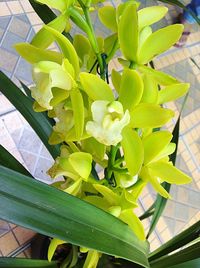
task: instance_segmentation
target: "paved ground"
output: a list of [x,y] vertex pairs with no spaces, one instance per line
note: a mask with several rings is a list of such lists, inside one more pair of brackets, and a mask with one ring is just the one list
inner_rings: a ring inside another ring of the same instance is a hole
[[[152,249],[171,238],[175,234],[179,232],[188,225],[200,219],[199,207],[200,201],[200,134],[200,87],[199,89],[200,79],[200,40],[199,27],[195,25],[186,46],[181,49],[174,48],[157,58],[154,63],[157,68],[175,76],[184,81],[189,81],[191,84],[190,94],[183,115],[181,123],[180,142],[177,160],[177,166],[184,171],[193,177],[193,182],[189,185],[176,187],[172,186],[171,192],[173,199],[169,200],[163,216],[160,220],[156,231],[151,235]],[[41,22],[30,6],[27,0],[14,1],[10,0],[4,1],[0,0],[0,68],[19,85],[18,79],[22,81],[28,85],[31,84],[31,72],[30,65],[17,55],[12,46],[19,42],[30,41],[35,31],[41,28]],[[3,95],[0,95],[0,142],[4,146],[20,161],[25,164],[32,174],[37,178],[48,182],[51,179],[47,177],[45,171],[52,165],[52,160],[48,153],[38,138],[24,119],[7,100]],[[25,246],[28,247],[28,242],[33,235],[33,232],[28,232],[23,228],[0,221],[0,255],[19,255],[17,248]],[[140,207],[137,212],[140,213],[149,207],[155,198],[155,194],[149,186],[144,192],[140,200]],[[173,7],[169,7],[170,12],[156,27],[170,24],[180,11]],[[93,17],[98,35],[109,33],[99,22],[94,13]],[[182,100],[172,103],[168,106],[178,111]],[[152,0],[145,1],[143,0],[142,6],[159,4]],[[114,60],[110,67],[120,68],[116,60]],[[18,256],[29,256],[30,252],[26,250]],[[145,220],[145,227],[148,228],[149,224],[149,220]],[[173,129],[174,122],[168,125],[168,128]],[[117,4],[121,1],[108,1]]]

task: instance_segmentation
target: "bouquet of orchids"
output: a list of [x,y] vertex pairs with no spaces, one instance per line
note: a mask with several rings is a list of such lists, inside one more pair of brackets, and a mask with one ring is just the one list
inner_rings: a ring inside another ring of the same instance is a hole
[[[163,200],[171,197],[165,184],[185,184],[191,182],[191,178],[174,166],[170,157],[176,150],[176,144],[172,142],[173,134],[161,128],[174,117],[174,111],[165,108],[165,104],[186,95],[190,84],[181,82],[167,74],[152,68],[150,64],[154,57],[167,50],[179,40],[184,27],[177,23],[152,32],[151,25],[164,17],[168,9],[163,6],[156,6],[140,9],[138,2],[131,0],[114,7],[110,5],[102,6],[96,4],[104,1],[76,0],[39,0],[29,2],[46,23],[33,38],[30,44],[20,43],[15,45],[17,52],[32,65],[34,86],[29,89],[23,84],[25,95],[7,78],[1,73],[2,86],[1,90],[25,117],[32,126],[56,161],[47,172],[52,178],[52,186],[46,185],[31,178],[29,172],[23,167],[4,150],[1,158],[0,181],[3,181],[1,202],[4,207],[1,218],[35,230],[52,238],[48,250],[48,261],[18,260],[2,259],[3,267],[12,267],[13,262],[20,263],[20,267],[57,267],[56,253],[61,244],[68,248],[68,252],[60,262],[60,267],[82,267],[86,268],[105,267],[151,267],[165,267],[171,267],[172,265],[165,266],[159,258],[170,251],[161,251],[149,254],[149,248],[142,222],[134,212],[143,189],[150,183]],[[98,11],[99,18],[103,25],[109,29],[111,34],[105,38],[96,36],[90,15],[94,10]],[[121,73],[114,69],[110,70],[109,65],[118,50],[123,55],[117,59],[121,65]],[[70,31],[73,22],[83,33],[71,36]],[[59,45],[59,52],[46,49],[55,41]],[[59,11],[57,17],[51,9]],[[115,257],[106,258],[107,254]]]

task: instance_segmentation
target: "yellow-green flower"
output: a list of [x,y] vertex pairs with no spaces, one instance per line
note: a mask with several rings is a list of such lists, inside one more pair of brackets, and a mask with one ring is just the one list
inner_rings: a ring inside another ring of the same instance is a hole
[[168,155],[172,154],[176,148],[174,143],[170,143],[172,138],[172,134],[167,131],[158,131],[150,134],[143,139],[144,153],[144,164],[139,175],[144,181],[149,181],[155,189],[159,194],[166,198],[170,197],[167,191],[162,187],[161,182],[165,181],[171,184],[178,184],[176,185],[182,184],[191,183],[191,178],[175,167],[173,165],[169,160]]
[[73,78],[73,68],[69,62],[65,58],[62,65],[60,65],[54,62],[48,61],[43,61],[36,63],[33,67],[33,80],[37,86],[31,88],[32,97],[36,100],[39,105],[44,108],[50,110],[54,108],[51,102],[52,99],[61,97],[62,100],[64,93],[64,99],[68,96],[65,91],[68,91],[77,86]]
[[91,108],[93,120],[86,123],[86,131],[97,140],[101,143],[107,145],[107,146],[112,145],[116,145],[122,140],[122,136],[121,133],[124,127],[129,124],[130,120],[130,116],[128,111],[127,109],[124,113],[122,104],[120,102],[116,101],[111,102],[107,101],[103,101],[99,100],[92,103]]

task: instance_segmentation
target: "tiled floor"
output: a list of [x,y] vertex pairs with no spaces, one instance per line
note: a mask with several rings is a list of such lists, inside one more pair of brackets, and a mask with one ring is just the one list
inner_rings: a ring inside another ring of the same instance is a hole
[[[189,185],[176,187],[172,185],[171,194],[173,199],[169,200],[163,216],[160,220],[155,231],[150,238],[152,249],[157,247],[162,243],[168,240],[187,226],[200,219],[199,209],[200,205],[200,121],[200,90],[199,86],[200,82],[200,37],[198,25],[194,25],[192,33],[185,48],[179,49],[174,48],[160,56],[154,62],[156,68],[164,71],[177,77],[181,80],[191,82],[190,94],[182,117],[179,148],[177,160],[177,166],[192,176],[194,181]],[[13,47],[14,43],[21,42],[30,41],[35,31],[41,29],[41,21],[33,11],[27,0],[14,1],[10,0],[4,1],[0,0],[0,68],[19,85],[19,79],[28,85],[31,84],[31,72],[30,65],[18,56]],[[51,157],[40,141],[23,118],[6,99],[3,95],[0,95],[0,142],[4,146],[22,163],[26,166],[35,177],[48,182],[50,180],[45,173],[52,163]],[[29,257],[30,253],[27,249],[29,246],[29,242],[34,233],[0,220],[0,255],[7,256],[7,255]],[[144,191],[140,201],[140,207],[137,212],[140,214],[151,205],[155,197],[155,192],[149,187]],[[177,16],[179,10],[173,7],[169,6],[170,11],[166,18],[159,22],[156,27],[161,27],[172,22],[173,18]],[[105,35],[109,32],[99,23],[95,14],[92,14],[97,33]],[[142,6],[158,4],[153,0],[142,0]],[[178,112],[180,107],[181,101],[168,105]],[[110,68],[114,67],[120,68],[116,59],[110,64]],[[146,230],[148,229],[150,221],[149,219],[144,222]],[[122,1],[108,1],[117,4]],[[173,128],[174,122],[167,126]]]

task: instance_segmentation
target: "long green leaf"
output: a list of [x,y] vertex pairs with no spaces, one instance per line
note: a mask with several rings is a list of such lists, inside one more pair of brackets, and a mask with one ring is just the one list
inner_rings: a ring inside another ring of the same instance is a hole
[[171,268],[199,268],[200,266],[200,258],[196,259],[190,261],[175,265],[168,267]]
[[193,225],[179,234],[157,249],[150,254],[149,259],[151,261],[158,258],[163,256],[183,246],[199,237],[200,233],[200,221],[199,221]]
[[16,171],[20,173],[28,176],[32,176],[19,161],[14,158],[1,144],[0,147],[0,165],[1,165],[8,168]]
[[37,267],[40,268],[44,267],[49,268],[54,268],[58,267],[56,263],[57,262],[51,262],[40,260],[36,260],[17,258],[6,258],[2,257],[1,259],[0,257],[0,267],[3,268],[24,268],[33,268]]
[[[178,252],[171,255],[167,255],[153,261],[150,264],[152,268],[163,268],[163,263],[165,266],[166,267],[172,267],[177,264],[182,264],[182,263],[196,259],[200,257],[200,241]],[[188,268],[190,268],[189,266]]]
[[193,17],[197,22],[200,26],[200,20],[193,11],[187,8],[184,4],[177,0],[160,0],[158,1],[173,5],[180,7],[187,12],[191,14],[192,17],[193,15]]
[[18,224],[48,236],[55,237],[73,244],[94,249],[112,255],[127,259],[133,262],[138,263],[144,267],[149,267],[147,258],[148,248],[147,243],[139,240],[125,223],[106,212],[77,198],[50,186],[6,168],[0,166],[0,217],[4,220]]
[[53,157],[54,158],[56,158],[59,154],[60,153],[59,146],[53,146],[49,145],[48,140],[49,137],[52,131],[52,127],[50,123],[47,119],[44,114],[34,112],[32,106],[32,101],[25,95],[23,93],[3,72],[0,72],[0,90],[16,108],[24,117],[28,122],[40,138]]

